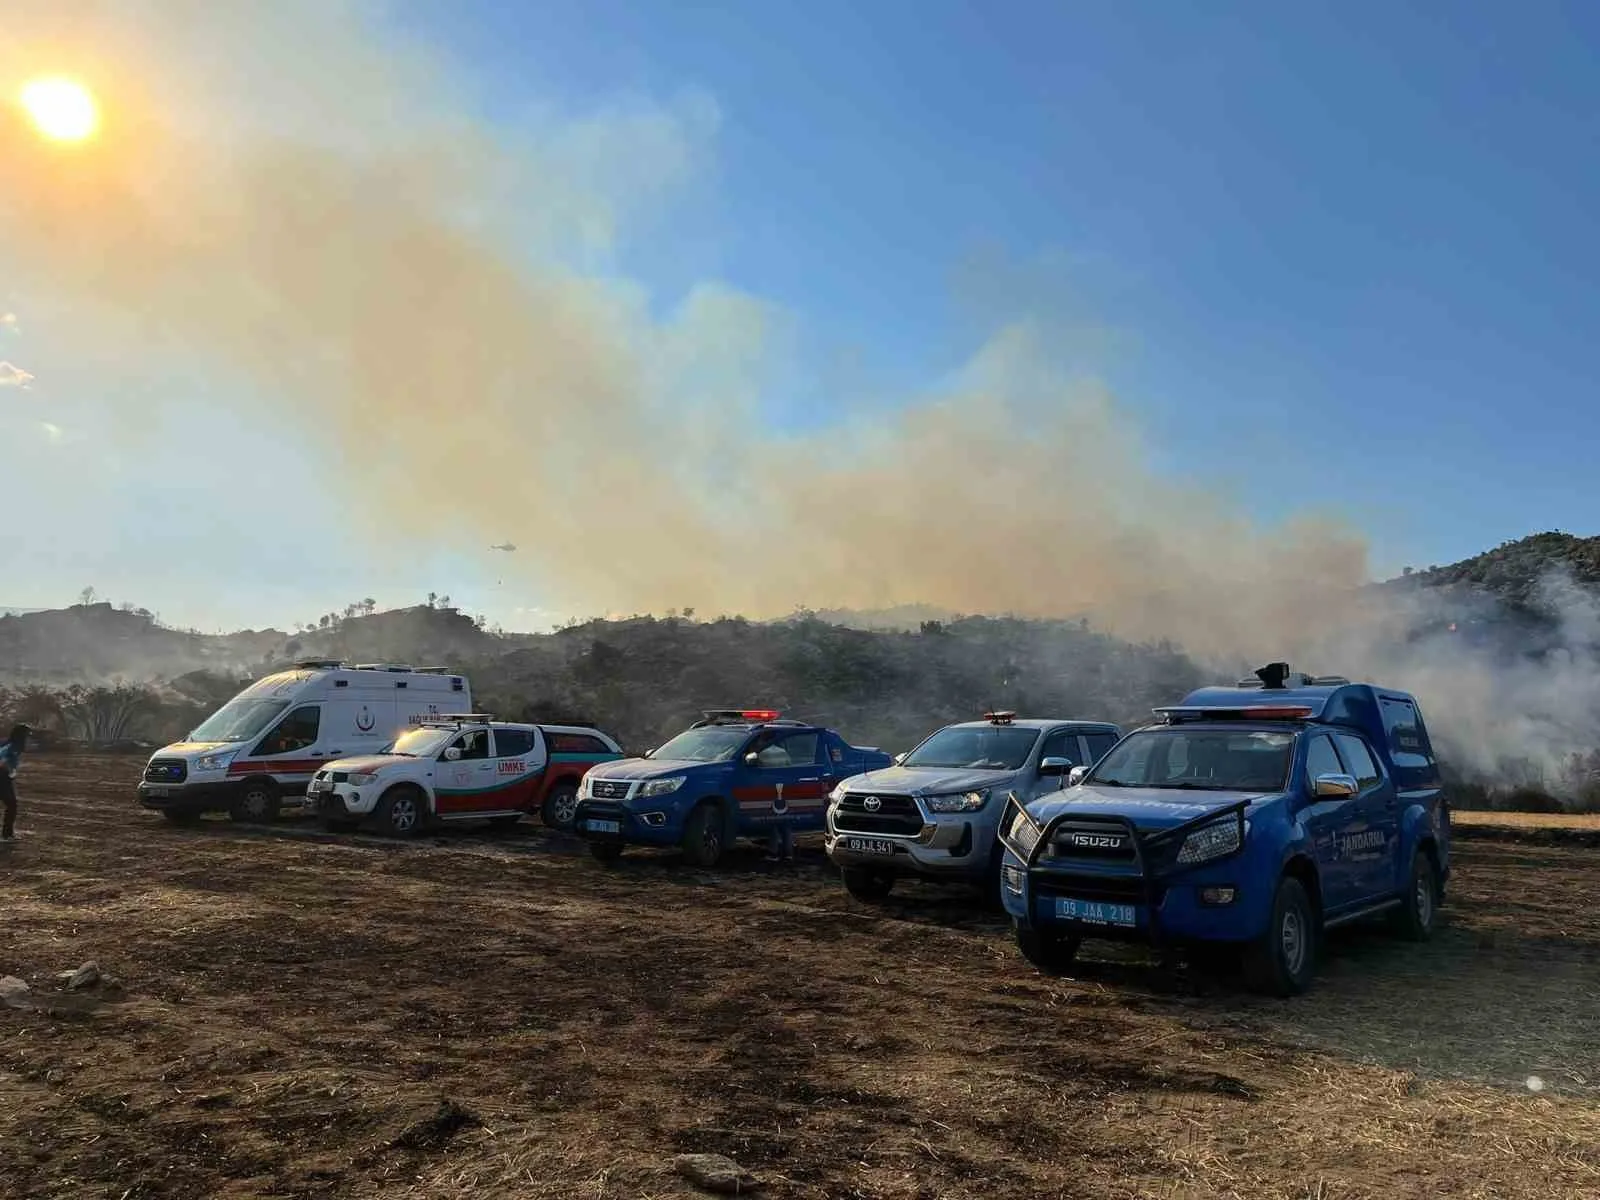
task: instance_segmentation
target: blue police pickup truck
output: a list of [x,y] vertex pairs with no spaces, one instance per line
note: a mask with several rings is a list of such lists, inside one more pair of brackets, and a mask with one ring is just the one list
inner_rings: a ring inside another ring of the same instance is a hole
[[834,730],[782,717],[778,711],[765,709],[706,710],[703,719],[644,757],[604,763],[584,776],[573,826],[599,861],[613,861],[630,845],[681,847],[691,865],[714,867],[736,838],[768,836],[775,825],[785,824],[795,833],[822,830],[828,795],[841,780],[892,764],[890,756],[875,748],[852,746]]
[[1027,802],[1012,797],[1002,818],[1001,896],[1023,957],[1046,971],[1067,967],[1085,937],[1143,941],[1165,947],[1223,943],[1242,948],[1255,986],[1280,997],[1298,994],[1310,986],[1322,933],[1335,926],[1384,913],[1405,938],[1428,938],[1450,873],[1449,807],[1422,714],[1413,695],[1339,677],[1307,677],[1276,662],[1235,686],[1200,689],[1175,706],[1155,710],[1159,721],[1127,735],[1090,769],[1073,771],[1068,789]]

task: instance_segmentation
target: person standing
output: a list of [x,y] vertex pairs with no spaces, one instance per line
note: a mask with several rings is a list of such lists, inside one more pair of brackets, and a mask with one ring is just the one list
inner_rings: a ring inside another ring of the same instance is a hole
[[3,806],[3,824],[0,828],[0,843],[10,843],[15,841],[15,823],[17,808],[17,797],[15,787],[15,778],[31,730],[29,726],[19,723],[13,727],[6,742],[0,746],[0,802]]

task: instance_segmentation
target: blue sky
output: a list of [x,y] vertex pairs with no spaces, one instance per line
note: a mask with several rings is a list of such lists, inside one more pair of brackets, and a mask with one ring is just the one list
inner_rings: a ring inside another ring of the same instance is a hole
[[[1600,447],[1600,405],[1593,402],[1600,334],[1600,153],[1600,9],[1577,3],[1292,4],[825,2],[800,5],[596,3],[439,5],[411,22],[477,66],[488,106],[516,107],[532,88],[574,103],[695,88],[714,96],[722,113],[709,256],[732,282],[803,312],[811,338],[845,359],[856,348],[878,381],[910,387],[970,350],[974,320],[1018,293],[1114,331],[1103,366],[1176,468],[1234,477],[1258,511],[1271,515],[1287,490],[1345,508],[1372,532],[1378,566],[1445,561],[1539,528],[1600,532],[1600,484],[1555,447]],[[707,263],[685,263],[670,248],[634,255],[629,265],[668,288]],[[994,288],[962,288],[963,266],[977,261]],[[1254,429],[1265,463],[1240,458],[1241,431]]]
[[[1539,528],[1600,532],[1600,486],[1584,458],[1600,444],[1600,406],[1593,402],[1600,314],[1600,154],[1600,10],[1582,4],[909,4],[501,3],[427,0],[392,7],[389,24],[437,52],[485,121],[512,129],[599,113],[690,114],[686,165],[632,178],[620,163],[569,158],[636,202],[622,238],[595,257],[666,310],[708,278],[728,284],[787,314],[785,351],[763,399],[779,424],[814,427],[873,405],[892,409],[966,363],[996,326],[1022,315],[1045,320],[1143,423],[1162,470],[1216,484],[1264,519],[1319,505],[1344,515],[1370,535],[1376,570],[1448,561]],[[510,625],[547,624],[538,597],[504,589],[493,556],[363,554],[360,537],[331,520],[315,571],[290,540],[242,551],[230,531],[253,520],[248,505],[219,499],[237,463],[195,461],[178,479],[95,443],[96,405],[75,361],[47,352],[37,309],[23,309],[0,350],[53,394],[46,450],[94,467],[83,494],[55,505],[0,604],[60,603],[87,583],[204,627],[294,620],[372,593],[387,605],[443,589]],[[313,490],[331,461],[313,456],[274,467],[274,478]],[[220,582],[150,569],[151,548],[169,563],[216,557]]]

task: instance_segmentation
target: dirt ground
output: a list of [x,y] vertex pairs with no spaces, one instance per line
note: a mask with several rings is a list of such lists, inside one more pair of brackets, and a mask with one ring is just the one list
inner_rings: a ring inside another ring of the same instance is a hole
[[[672,1197],[702,1195],[672,1170],[681,1152],[722,1152],[751,1170],[763,1196],[949,1200],[960,1197],[1539,1197],[1600,1195],[1600,854],[1593,845],[1461,839],[1443,929],[1421,949],[1365,928],[1336,938],[1312,993],[1286,1003],[1244,995],[1231,978],[1162,968],[1132,950],[1092,955],[1073,980],[1042,977],[1019,960],[1004,929],[961,894],[913,888],[879,912],[850,902],[814,847],[795,866],[769,866],[754,853],[715,873],[692,872],[670,855],[638,855],[606,869],[534,823],[503,834],[464,830],[401,845],[377,837],[327,838],[292,820],[262,831],[216,820],[175,828],[133,803],[134,760],[37,756],[20,776],[23,841],[0,855],[0,970],[32,985],[18,1009],[0,1006],[0,1196],[24,1198],[267,1197]],[[58,975],[92,959],[118,983],[68,992]]]

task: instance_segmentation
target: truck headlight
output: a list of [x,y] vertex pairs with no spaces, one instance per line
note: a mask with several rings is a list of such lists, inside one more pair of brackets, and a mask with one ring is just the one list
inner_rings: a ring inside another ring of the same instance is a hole
[[1203,827],[1187,835],[1177,857],[1177,862],[1182,865],[1192,865],[1224,857],[1239,850],[1242,846],[1241,823],[1235,816]]
[[195,769],[199,771],[213,771],[226,769],[232,759],[238,752],[237,749],[224,752],[207,754],[197,759],[195,763]]
[[1008,837],[1023,854],[1031,853],[1040,836],[1040,830],[1024,811],[1019,810],[1010,827]]
[[375,782],[378,776],[373,773],[348,773],[347,780],[351,785],[363,786]]
[[637,798],[646,798],[670,794],[680,789],[686,780],[684,776],[666,778],[646,781],[638,793]]
[[962,794],[948,794],[923,797],[930,812],[941,813],[977,812],[987,803],[988,791],[970,791]]
[[830,803],[836,804],[846,795],[846,781],[840,781],[829,794],[828,799]]

